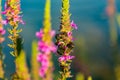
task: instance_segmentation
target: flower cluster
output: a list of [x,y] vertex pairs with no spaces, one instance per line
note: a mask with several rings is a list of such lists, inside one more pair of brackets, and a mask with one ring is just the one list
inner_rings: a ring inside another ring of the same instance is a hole
[[[50,65],[49,61],[48,57],[49,59],[49,55],[51,52],[55,52],[56,50],[56,49],[55,45],[51,42],[51,44],[49,44],[42,40],[44,36],[44,31],[41,29],[40,31],[36,33],[36,37],[39,39],[38,44],[38,49],[40,53],[38,55],[37,59],[41,64],[40,70],[39,71],[39,75],[43,78],[45,75],[49,67],[49,63]],[[54,31],[50,31],[50,36],[53,37],[55,33]]]
[[3,24],[7,24],[8,23],[12,26],[18,26],[18,22],[19,23],[25,24],[24,23],[22,19],[22,16],[20,16],[21,12],[20,11],[20,0],[7,0],[5,4],[4,10],[5,9],[2,13],[3,14],[6,16],[6,20],[3,21]]
[[1,44],[4,40],[4,37],[3,36],[6,32],[3,27],[2,22],[3,22],[2,17],[0,14],[0,42]]
[[39,71],[39,75],[42,77],[44,77],[49,66],[49,62],[48,57],[46,54],[39,53],[37,59],[41,64],[41,67]]
[[[3,48],[2,44],[4,40],[5,40],[4,35],[6,31],[4,30],[4,26],[2,24],[3,19],[2,21],[2,15],[0,14],[0,79],[5,79],[4,74],[5,73],[4,68],[4,55],[2,49]],[[1,11],[2,7],[1,3],[3,2],[0,0],[0,13]]]
[[[61,55],[58,60],[60,64],[61,70],[61,72],[59,72],[67,78],[72,76],[69,74],[72,72],[69,71],[70,67],[69,67],[71,63],[73,58],[75,57],[73,56],[71,56],[70,53],[71,53],[73,48],[74,48],[73,42],[71,41],[73,41],[72,32],[73,31],[69,31],[67,32],[61,32],[58,34],[56,34],[56,38],[57,40],[56,44],[58,47],[57,52],[60,56]],[[70,27],[71,25],[72,30],[75,29],[77,29],[78,28],[76,24],[72,21]]]
[[66,55],[62,55],[64,56],[59,57],[58,61],[59,59],[59,62],[63,62],[64,61],[65,62],[70,60],[74,58],[74,56]]
[[6,16],[6,19],[1,22],[5,25],[8,24],[10,24],[11,28],[12,29],[9,28],[8,30],[9,34],[8,38],[12,41],[12,44],[8,44],[8,45],[11,49],[12,47],[14,51],[9,52],[14,56],[17,57],[18,56],[17,47],[17,41],[16,43],[18,36],[19,38],[19,34],[22,30],[23,29],[18,29],[18,24],[20,23],[24,24],[23,19],[22,21],[22,16],[19,14],[21,14],[20,7],[20,0],[7,0],[5,3],[4,9],[6,9],[1,13]]

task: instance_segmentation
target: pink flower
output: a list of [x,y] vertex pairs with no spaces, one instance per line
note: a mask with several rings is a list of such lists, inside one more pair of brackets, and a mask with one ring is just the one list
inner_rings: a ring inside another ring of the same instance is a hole
[[43,77],[44,77],[45,73],[45,69],[44,68],[40,68],[39,73],[40,76]]
[[72,32],[68,32],[67,34],[69,38],[70,37],[72,36]]
[[72,19],[71,26],[72,28],[77,29],[78,29],[77,25],[75,24],[73,20]]
[[43,52],[46,53],[50,53],[49,45],[48,47],[43,41],[39,41],[38,44],[38,49]]
[[56,52],[56,46],[54,44],[48,45],[44,42],[43,41],[39,41],[38,44],[38,50],[39,50],[47,54],[49,54],[51,52]]
[[36,37],[40,39],[43,37],[43,30],[41,28],[39,32],[36,32]]
[[37,59],[41,64],[40,70],[39,71],[39,75],[42,77],[44,77],[48,68],[49,64],[48,56],[45,54],[39,53]]
[[[20,16],[14,16],[14,19],[13,21],[16,22],[21,22],[19,23],[24,24],[26,23],[22,20],[22,16],[18,15]],[[14,13],[12,14],[14,15]]]
[[[21,14],[20,7],[20,1],[18,0],[12,0],[14,1],[10,0],[7,0],[5,3],[4,8],[6,9],[1,13],[4,14],[6,16],[6,20],[7,19],[9,24],[13,26],[15,23],[17,25],[19,23],[25,24],[24,23],[22,20],[22,16],[19,15]],[[11,22],[12,20],[12,24]],[[12,4],[11,5],[11,3],[12,3]],[[14,5],[13,6],[13,4],[14,4]],[[14,23],[13,24],[13,22],[14,22]]]
[[0,28],[0,34],[3,35],[7,32],[2,28]]
[[72,32],[70,30],[67,34],[69,38],[73,41],[75,40],[72,36]]
[[50,34],[52,38],[55,34],[55,31],[53,29],[50,33]]
[[6,14],[7,12],[6,11],[2,11],[1,14]]
[[48,58],[47,57],[47,56],[41,53],[39,53],[37,57],[37,60],[40,62]]
[[45,67],[47,67],[49,64],[48,59],[48,55],[39,53],[37,59],[40,63],[41,61],[41,65]]
[[8,24],[8,20],[3,20],[1,22],[3,25],[7,25]]
[[55,53],[57,50],[56,46],[53,44],[50,46],[50,50]]
[[62,55],[64,56],[59,57],[58,61],[59,59],[59,62],[65,61],[65,62],[74,58],[74,56],[66,55]]
[[[38,49],[40,53],[39,53],[37,57],[38,63],[39,61],[41,65],[39,71],[39,75],[42,77],[44,77],[49,67],[49,55],[51,52],[55,52],[56,51],[56,47],[51,41],[51,44],[47,44],[46,42],[42,40],[44,36],[45,37],[44,35],[43,37],[44,33],[42,29],[41,28],[39,32],[36,32],[36,37],[39,39],[38,44]],[[55,31],[51,31],[50,34],[51,37],[53,37],[55,33]]]
[[19,20],[21,24],[25,24],[25,22],[21,19]]

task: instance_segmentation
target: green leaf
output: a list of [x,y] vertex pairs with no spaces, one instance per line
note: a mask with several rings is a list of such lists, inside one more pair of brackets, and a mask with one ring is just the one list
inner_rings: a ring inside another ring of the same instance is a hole
[[12,44],[8,44],[8,45],[10,48],[14,48],[14,45]]
[[10,34],[14,34],[13,33],[12,29],[8,29],[10,28],[7,29]]
[[11,51],[10,54],[15,57],[15,55],[13,51]]
[[22,32],[22,29],[18,29],[17,32],[18,33]]

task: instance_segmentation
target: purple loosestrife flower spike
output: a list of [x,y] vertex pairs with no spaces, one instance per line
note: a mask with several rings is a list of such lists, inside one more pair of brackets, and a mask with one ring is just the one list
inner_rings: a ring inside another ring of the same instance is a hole
[[[2,23],[3,19],[2,21],[2,15],[0,14],[0,79],[4,80],[5,79],[4,75],[5,71],[4,73],[4,68],[3,64],[4,66],[3,60],[4,62],[4,55],[2,51],[2,47],[3,49],[2,44],[4,40],[5,40],[4,35],[6,31],[4,29]],[[0,12],[1,14],[1,8],[2,8],[1,4],[1,0],[0,1]]]
[[[11,80],[16,80],[16,75],[17,77],[17,79],[22,80],[30,80],[30,79],[27,69],[26,63],[25,59],[26,60],[24,51],[21,51],[22,47],[22,41],[23,43],[22,39],[19,34],[22,30],[23,29],[18,29],[18,27],[19,23],[24,24],[23,20],[22,19],[21,12],[22,14],[21,9],[20,0],[6,0],[4,10],[2,13],[4,16],[5,14],[6,19],[3,21],[1,22],[6,25],[7,24],[8,24],[12,27],[10,28],[8,28],[9,36],[7,37],[11,40],[11,44],[8,44],[9,47],[13,49],[14,50],[10,52],[11,55],[15,57],[15,61],[13,62],[15,62],[16,72],[11,76]],[[22,60],[24,61],[21,61]]]
[[72,77],[71,74],[70,67],[72,60],[72,59],[75,57],[70,55],[71,53],[72,52],[73,52],[74,45],[73,42],[72,31],[73,29],[77,29],[78,28],[76,24],[75,24],[73,20],[71,23],[70,19],[69,6],[70,6],[69,4],[69,0],[62,0],[62,4],[61,15],[61,21],[60,30],[58,31],[61,31],[57,34],[56,35],[56,44],[58,48],[57,47],[57,52],[60,56],[58,59],[60,67],[61,71],[60,69],[60,73],[61,77],[57,80],[66,80],[68,78]]
[[36,33],[36,37],[39,39],[38,44],[38,49],[39,53],[37,57],[37,59],[40,64],[39,74],[42,79],[43,80],[53,80],[53,74],[52,76],[53,70],[52,56],[51,52],[56,52],[56,47],[52,41],[52,37],[55,35],[55,31],[53,30],[51,30],[51,24],[50,19],[51,21],[50,12],[50,0],[46,0],[45,12],[43,25],[44,28],[42,29],[40,29],[40,31]]
[[18,56],[17,47],[17,41],[16,43],[18,36],[19,38],[19,34],[22,30],[23,29],[18,29],[18,27],[19,23],[24,24],[23,19],[22,21],[22,16],[20,15],[21,13],[20,9],[21,11],[20,4],[20,0],[6,0],[4,10],[2,13],[4,16],[5,14],[6,19],[1,22],[5,25],[8,24],[10,24],[11,28],[12,29],[8,29],[9,34],[8,38],[11,40],[12,44],[8,44],[9,47],[14,49],[12,50],[14,51],[9,52],[14,56],[17,57]]
[[[47,41],[43,41],[43,39],[42,41],[43,37],[47,37],[46,36],[42,36],[41,38],[41,35],[39,36],[37,35],[42,33],[41,32],[41,29],[39,33],[38,31],[36,34],[36,37],[39,39],[38,44],[38,49],[39,53],[37,57],[38,63],[39,61],[41,65],[39,70],[39,74],[42,79],[43,79],[47,78],[44,76],[47,76],[45,75],[50,76],[48,75],[47,74],[47,71],[49,71],[49,68],[51,63],[49,59],[49,58],[51,54],[49,53],[53,52],[56,52],[56,48],[54,44],[52,42],[49,44],[48,45]],[[53,32],[52,34],[49,36],[53,36]],[[42,34],[47,34],[45,32],[43,33]],[[51,30],[50,34],[52,32]],[[49,79],[48,77],[47,80]],[[52,68],[52,67],[51,66],[51,68]]]

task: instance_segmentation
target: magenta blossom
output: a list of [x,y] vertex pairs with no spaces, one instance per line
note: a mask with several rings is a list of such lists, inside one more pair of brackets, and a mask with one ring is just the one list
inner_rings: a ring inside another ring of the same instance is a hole
[[39,32],[36,32],[36,37],[40,39],[43,37],[43,30],[41,28]]
[[72,36],[72,32],[68,32],[67,34],[68,36]]
[[[36,37],[40,39],[42,38],[44,33],[42,29],[41,28],[39,32],[36,32]],[[55,31],[53,30],[51,30],[50,35],[52,38],[55,34]]]
[[4,15],[8,12],[4,11],[2,12],[0,13]]
[[53,29],[50,33],[50,34],[52,38],[55,34],[55,31]]
[[49,65],[48,55],[40,53],[39,52],[37,59],[41,64],[41,68],[39,70],[39,75],[42,77],[44,77]]
[[3,35],[4,35],[6,31],[2,28],[0,28],[0,34]]
[[50,51],[49,46],[44,43],[46,42],[40,41],[38,43],[38,50],[42,52],[47,53],[47,54],[51,52]]
[[[45,36],[43,35],[45,34],[43,30],[41,28],[39,32],[36,32],[36,37],[39,39],[38,44],[38,51],[40,52],[37,57],[38,63],[39,61],[41,65],[39,70],[39,74],[42,78],[46,76],[45,75],[49,67],[49,54],[52,52],[56,52],[56,47],[52,42],[48,44],[48,43],[42,40]],[[51,30],[53,31],[49,31],[51,32],[49,33],[51,37],[53,37],[55,33],[55,31]]]
[[43,68],[43,67],[39,69],[39,75],[43,78],[44,77],[46,72],[46,68]]
[[7,25],[8,24],[8,20],[3,20],[1,22],[3,25]]
[[58,58],[59,62],[65,61],[63,62],[65,62],[74,58],[76,56],[64,55],[60,57],[59,56],[59,60]]
[[41,65],[44,66],[44,67],[49,65],[48,59],[48,55],[40,53],[39,52],[37,59],[40,63],[41,61]]
[[39,41],[38,44],[38,50],[47,54],[49,54],[51,52],[55,52],[56,50],[56,49],[55,45],[51,44],[52,45],[47,45],[45,42],[41,41]]
[[[36,32],[36,37],[39,39],[38,44],[38,50],[44,53],[49,54],[51,52],[56,52],[56,47],[51,41],[51,44],[47,44],[46,42],[42,41],[42,38],[44,34],[43,30],[42,29],[38,32]],[[56,32],[52,30],[50,33],[50,36],[53,37],[55,33]]]
[[78,29],[77,25],[75,24],[73,20],[72,19],[71,26],[72,28],[77,29]]
[[7,22],[8,23],[12,26],[18,25],[18,23],[24,24],[24,21],[22,19],[21,13],[20,9],[21,11],[20,6],[20,0],[7,0],[5,3],[4,7],[4,11],[1,13],[6,16]]

